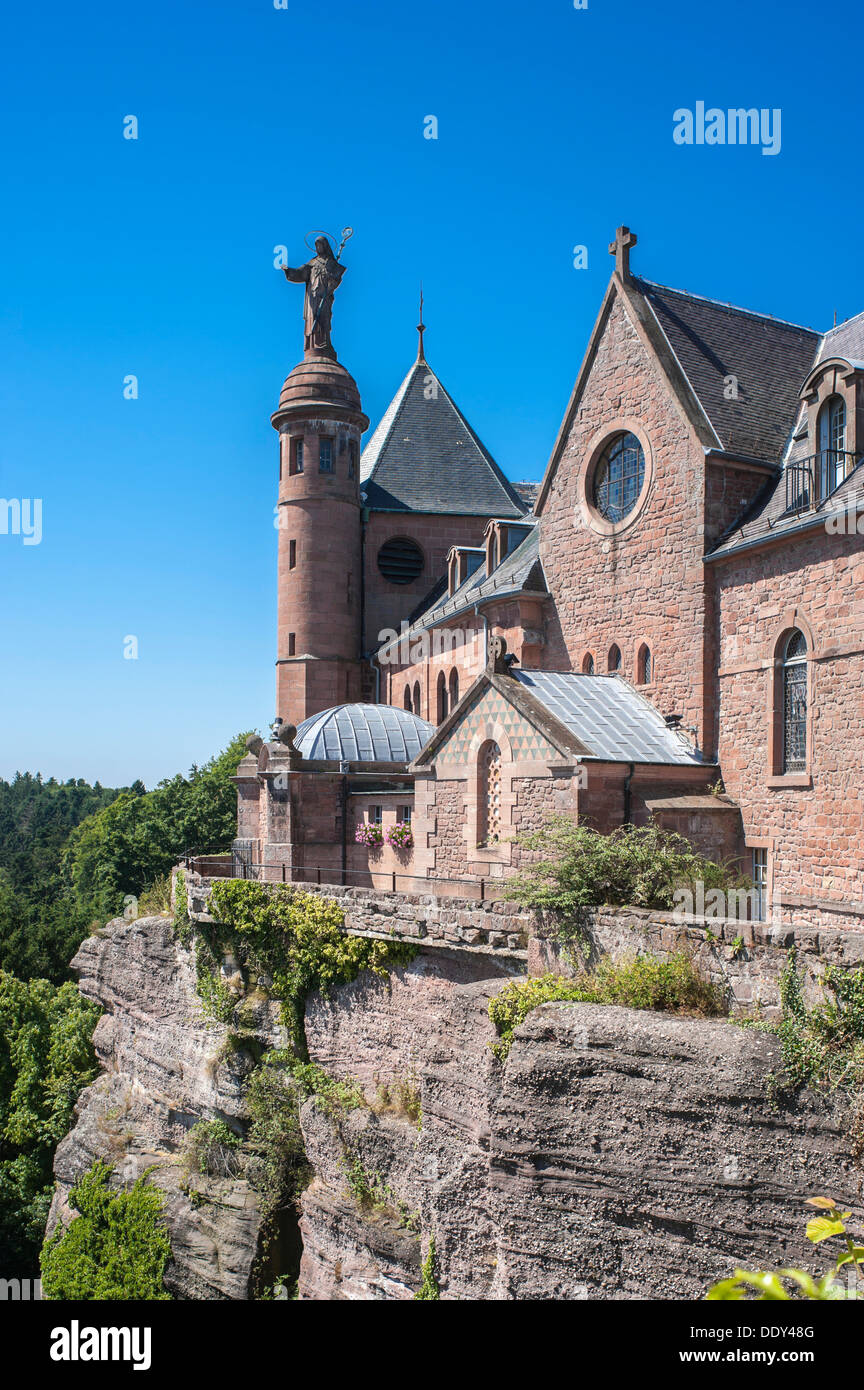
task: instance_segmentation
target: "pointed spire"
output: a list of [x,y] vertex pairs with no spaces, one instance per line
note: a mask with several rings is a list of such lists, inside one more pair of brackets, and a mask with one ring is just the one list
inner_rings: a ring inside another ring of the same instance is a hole
[[425,325],[423,321],[423,289],[421,280],[420,287],[420,308],[419,321],[417,328],[419,336],[418,352],[417,363],[425,363],[424,342]]

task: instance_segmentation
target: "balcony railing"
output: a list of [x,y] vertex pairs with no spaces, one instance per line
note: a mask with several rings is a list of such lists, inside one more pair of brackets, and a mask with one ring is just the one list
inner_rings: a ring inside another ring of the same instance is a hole
[[826,449],[814,455],[788,464],[785,473],[786,486],[785,511],[800,513],[817,508],[842,484],[862,460],[862,453],[831,449]]

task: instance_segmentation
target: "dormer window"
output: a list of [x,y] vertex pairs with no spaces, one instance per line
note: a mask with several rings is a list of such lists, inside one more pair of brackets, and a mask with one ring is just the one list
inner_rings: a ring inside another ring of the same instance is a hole
[[821,408],[818,420],[818,445],[817,466],[819,475],[818,482],[818,495],[825,498],[840,485],[846,474],[846,406],[844,398],[836,394],[829,397]]

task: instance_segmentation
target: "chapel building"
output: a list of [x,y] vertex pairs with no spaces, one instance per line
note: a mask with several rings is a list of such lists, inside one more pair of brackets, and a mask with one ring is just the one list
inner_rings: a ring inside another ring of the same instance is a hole
[[457,892],[506,877],[520,864],[519,836],[559,812],[605,831],[653,819],[688,836],[701,852],[739,865],[756,883],[755,913],[784,923],[856,927],[864,915],[858,835],[864,779],[864,538],[859,534],[864,450],[864,313],[824,333],[653,283],[630,270],[634,234],[621,227],[611,248],[615,265],[539,490],[509,482],[426,361],[422,323],[418,356],[368,443],[358,387],[332,351],[313,346],[286,380],[273,421],[280,440],[277,725],[271,742],[256,741],[240,768],[237,854],[250,871],[297,880],[319,879]]

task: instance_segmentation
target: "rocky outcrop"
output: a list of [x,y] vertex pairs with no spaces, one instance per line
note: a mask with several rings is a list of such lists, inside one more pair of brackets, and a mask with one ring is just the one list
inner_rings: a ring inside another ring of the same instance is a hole
[[[165,1283],[178,1298],[247,1298],[261,1222],[258,1202],[246,1183],[195,1175],[193,1186],[200,1195],[190,1198],[182,1147],[189,1129],[197,1120],[219,1118],[235,1126],[244,1114],[244,1084],[255,1058],[241,1048],[226,1048],[227,1027],[205,1019],[197,995],[193,952],[180,945],[170,920],[150,916],[130,923],[120,918],[84,941],[71,965],[79,974],[81,991],[104,1009],[93,1038],[103,1073],[79,1098],[74,1127],[57,1149],[55,1160],[56,1191],[47,1229],[69,1219],[67,1199],[70,1188],[98,1157],[114,1166],[115,1181],[127,1185],[147,1170],[165,1196],[165,1215],[171,1238],[173,1257]],[[273,1006],[263,1002],[256,1020],[261,1039],[274,1044],[282,1041]]]
[[[411,1022],[410,1054],[423,1099],[422,1130],[415,1131],[408,1120],[355,1110],[339,1125],[320,1116],[313,1101],[303,1111],[304,1134],[319,1181],[303,1197],[302,1297],[386,1297],[372,1275],[367,1293],[358,1293],[355,1275],[346,1292],[336,1260],[331,1203],[346,1183],[339,1159],[346,1150],[391,1188],[396,1200],[418,1215],[423,1239],[434,1233],[441,1297],[463,1299],[694,1298],[739,1264],[797,1264],[820,1270],[826,1263],[803,1236],[806,1197],[827,1192],[860,1212],[859,1181],[843,1131],[847,1111],[842,1100],[806,1093],[790,1105],[774,1107],[766,1098],[765,1079],[780,1061],[775,1038],[719,1020],[684,1019],[615,1007],[551,1004],[534,1011],[519,1029],[505,1066],[494,1060],[487,1046],[492,1034],[484,1006],[500,982],[459,983],[420,963],[377,994],[370,1014],[360,1012],[357,999],[315,1004],[307,1021],[312,1052],[335,1072],[357,1071],[368,1081],[375,1054],[398,1066]],[[356,1269],[373,1248],[362,1211],[340,1212],[339,1241]],[[417,1261],[401,1266],[401,1281],[409,1282]]]
[[[844,1137],[845,1107],[841,1099],[810,1094],[772,1108],[764,1084],[779,1059],[774,1037],[720,1020],[696,1020],[595,1005],[545,1005],[519,1027],[506,1065],[493,1057],[487,1003],[508,976],[506,962],[457,950],[421,950],[414,962],[383,977],[364,974],[326,999],[314,994],[306,1005],[309,1056],[331,1075],[358,1079],[369,1104],[342,1111],[311,1098],[299,1113],[313,1178],[301,1199],[300,1300],[404,1300],[414,1296],[432,1236],[436,1277],[445,1300],[697,1297],[738,1264],[795,1263],[820,1270],[827,1261],[802,1238],[806,1196],[827,1192],[859,1213],[858,1178]],[[194,1206],[184,1191],[183,1138],[196,1119],[218,1116],[239,1124],[252,1055],[225,1045],[227,1029],[204,1019],[195,990],[194,961],[164,918],[115,923],[83,944],[76,959],[83,991],[106,1009],[95,1038],[104,1074],[80,1099],[75,1127],[57,1151],[54,1221],[63,1217],[68,1186],[99,1156],[115,1162],[117,1181],[129,1181],[148,1166],[164,1194],[174,1255],[168,1286],[182,1298],[247,1298],[262,1221],[255,1196],[243,1182],[200,1178],[205,1204]],[[283,1043],[273,1004],[259,993],[243,1007],[261,1045]]]

